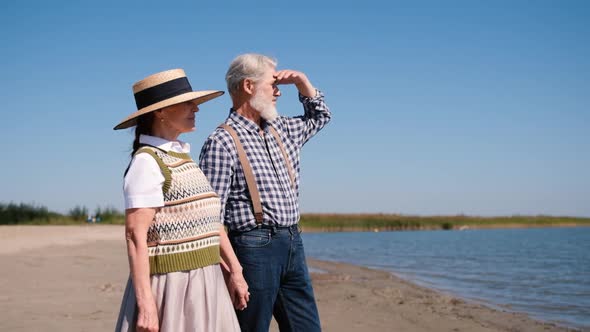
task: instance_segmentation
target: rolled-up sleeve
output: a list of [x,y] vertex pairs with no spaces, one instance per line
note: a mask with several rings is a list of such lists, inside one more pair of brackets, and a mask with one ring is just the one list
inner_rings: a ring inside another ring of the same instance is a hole
[[324,100],[324,94],[318,90],[316,92],[316,96],[312,98],[299,94],[299,100],[302,104],[304,109],[304,115],[290,118],[286,117],[282,118],[285,129],[292,140],[302,146],[312,137],[324,127],[331,119],[331,113]]
[[138,153],[132,160],[124,180],[124,187],[125,209],[137,208],[158,207],[164,206],[164,199],[162,189],[164,181],[164,177],[155,159],[147,153]]

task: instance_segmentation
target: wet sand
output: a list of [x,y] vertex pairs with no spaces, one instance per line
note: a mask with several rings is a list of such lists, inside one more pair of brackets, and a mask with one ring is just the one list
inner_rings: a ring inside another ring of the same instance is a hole
[[[128,276],[128,267],[122,226],[89,225],[85,226],[0,226],[0,331],[111,331],[114,327],[124,286]],[[523,314],[499,311],[425,288],[400,279],[389,273],[346,264],[340,264],[309,259],[309,266],[326,272],[312,274],[313,281],[324,331],[454,331],[507,331],[574,331],[569,329],[533,320]],[[274,323],[270,331],[278,331]]]

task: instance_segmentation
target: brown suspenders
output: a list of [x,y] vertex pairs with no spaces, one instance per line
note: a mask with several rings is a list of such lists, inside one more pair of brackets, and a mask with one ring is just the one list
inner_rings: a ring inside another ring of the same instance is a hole
[[[257,224],[261,224],[263,220],[263,211],[260,197],[260,193],[257,187],[253,172],[244,149],[235,130],[230,126],[226,124],[219,125],[219,127],[227,131],[231,136],[235,144],[239,160],[242,167],[248,188],[252,201],[255,219]],[[289,159],[282,141],[277,131],[271,126],[269,126],[272,135],[273,135],[279,146],[286,164],[290,178],[292,187],[295,189],[295,173],[292,165]]]
[[295,174],[294,169],[287,154],[286,150],[283,144],[282,140],[279,135],[275,128],[271,126],[269,126],[271,134],[273,135],[279,146],[286,164],[289,174],[291,182],[291,186],[295,189]]

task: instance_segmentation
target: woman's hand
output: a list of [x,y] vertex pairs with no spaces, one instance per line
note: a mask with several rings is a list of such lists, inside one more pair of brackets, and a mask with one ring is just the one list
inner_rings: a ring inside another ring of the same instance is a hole
[[221,268],[229,293],[234,309],[241,310],[245,309],[250,298],[250,294],[248,291],[248,285],[242,273],[242,268],[233,250],[223,225],[220,225],[219,231],[220,235],[220,240]]
[[154,301],[150,301],[150,303],[144,306],[140,306],[138,309],[137,330],[139,332],[159,332],[159,322],[157,309]]
[[250,295],[248,291],[248,286],[245,280],[241,271],[237,272],[230,272],[226,282],[231,299],[235,309],[240,310],[244,310],[247,306],[247,302],[249,301]]
[[156,208],[140,208],[136,209],[127,209],[125,230],[130,270],[134,288],[138,308],[137,331],[150,332],[159,331],[159,326],[158,313],[151,287],[150,278],[149,259],[147,243],[147,233],[149,228],[153,221],[156,212]]

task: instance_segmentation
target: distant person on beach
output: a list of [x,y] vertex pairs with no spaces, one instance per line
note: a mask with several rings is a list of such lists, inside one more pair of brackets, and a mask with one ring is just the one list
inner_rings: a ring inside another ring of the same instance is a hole
[[[226,73],[226,81],[233,105],[226,121],[209,136],[202,149],[200,157],[200,166],[221,198],[223,220],[229,231],[229,238],[240,262],[251,294],[249,304],[237,312],[242,331],[268,331],[273,314],[281,331],[321,331],[320,322],[311,282],[306,263],[299,227],[299,157],[302,146],[330,121],[331,115],[325,103],[323,94],[314,87],[304,73],[292,70],[276,70],[276,61],[266,56],[257,54],[243,54],[234,59]],[[299,101],[303,104],[304,114],[296,117],[278,116],[276,109],[276,100],[281,94],[278,85],[295,85],[299,92]]]
[[[126,118],[114,128],[115,130],[136,126],[132,157],[124,179],[124,191],[126,210],[125,228],[130,271],[130,276],[123,298],[116,331],[240,331],[234,307],[245,307],[249,296],[246,283],[241,272],[241,266],[233,251],[220,219],[220,200],[199,167],[190,157],[190,145],[177,139],[180,134],[195,131],[195,114],[199,109],[198,105],[222,95],[223,91],[193,91],[183,69],[174,69],[152,75],[134,84],[133,90],[138,110]],[[233,287],[230,297],[220,265],[220,255],[232,271],[230,278]]]

